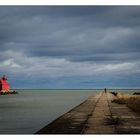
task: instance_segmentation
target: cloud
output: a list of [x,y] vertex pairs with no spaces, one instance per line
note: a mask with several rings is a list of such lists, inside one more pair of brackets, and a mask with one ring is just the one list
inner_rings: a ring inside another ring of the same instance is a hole
[[[70,6],[66,7],[61,6],[55,7],[42,6],[28,7],[24,6],[2,7],[1,5],[0,10],[0,61],[0,73],[5,73],[9,75],[13,75],[15,79],[21,77],[26,81],[29,77],[33,82],[35,79],[41,81],[41,78],[51,81],[51,78],[57,79],[61,78],[62,83],[67,83],[67,79],[64,77],[69,77],[73,82],[78,80],[77,78],[88,81],[87,77],[95,77],[96,81],[98,81],[100,75],[101,77],[111,79],[114,77],[122,77],[125,79],[131,75],[139,76],[140,58],[140,43],[139,39],[140,35],[140,7],[126,6],[94,6],[74,7]],[[77,84],[77,88],[81,83],[79,80]],[[139,79],[133,78],[137,81]],[[53,84],[50,84],[53,88]]]
[[68,60],[63,58],[43,57],[29,57],[25,56],[23,57],[17,55],[15,59],[15,57],[5,60],[2,62],[0,64],[1,67],[6,70],[6,69],[10,69],[11,74],[29,75],[38,77],[53,77],[80,76],[89,76],[106,75],[110,75],[123,74],[121,75],[128,74],[132,74],[136,72],[140,68],[137,66],[140,66],[139,62],[133,63],[134,62],[131,63],[125,62],[113,64],[113,63],[108,64],[91,62],[78,62],[68,61]]
[[9,59],[7,60],[6,60],[0,63],[0,66],[3,67],[17,68],[21,66],[17,64],[14,62],[14,59]]

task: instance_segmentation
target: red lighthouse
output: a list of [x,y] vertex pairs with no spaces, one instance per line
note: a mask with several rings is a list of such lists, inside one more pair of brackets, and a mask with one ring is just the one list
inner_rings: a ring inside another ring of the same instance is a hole
[[10,88],[10,85],[8,84],[6,76],[4,75],[0,80],[0,91],[9,92]]

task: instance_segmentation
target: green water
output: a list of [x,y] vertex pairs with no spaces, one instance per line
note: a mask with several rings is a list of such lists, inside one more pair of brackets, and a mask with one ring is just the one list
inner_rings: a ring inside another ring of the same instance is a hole
[[6,95],[0,96],[0,134],[30,134],[34,133],[55,119],[71,109],[82,102],[90,96],[98,93],[102,90],[18,90],[19,94],[15,95]]

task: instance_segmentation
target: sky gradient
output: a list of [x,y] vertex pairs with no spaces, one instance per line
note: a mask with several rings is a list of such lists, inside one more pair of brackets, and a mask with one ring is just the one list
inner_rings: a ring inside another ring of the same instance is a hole
[[7,75],[12,88],[87,88],[140,88],[140,6],[88,6],[81,7],[75,6],[72,7],[68,6],[27,6],[19,6],[15,7],[1,6],[0,9],[0,76]]

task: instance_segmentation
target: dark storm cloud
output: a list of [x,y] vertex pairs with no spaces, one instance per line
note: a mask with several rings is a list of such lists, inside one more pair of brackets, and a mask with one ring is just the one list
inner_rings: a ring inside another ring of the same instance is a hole
[[96,7],[0,7],[0,15],[1,19],[0,24],[0,37],[1,49],[21,49],[26,48],[26,53],[38,56],[42,55],[57,56],[64,56],[68,55],[73,57],[80,54],[83,60],[83,55],[94,55],[94,53],[108,53],[117,52],[115,53],[124,52],[138,52],[140,47],[138,47],[140,44],[139,38],[140,22],[140,7]]

